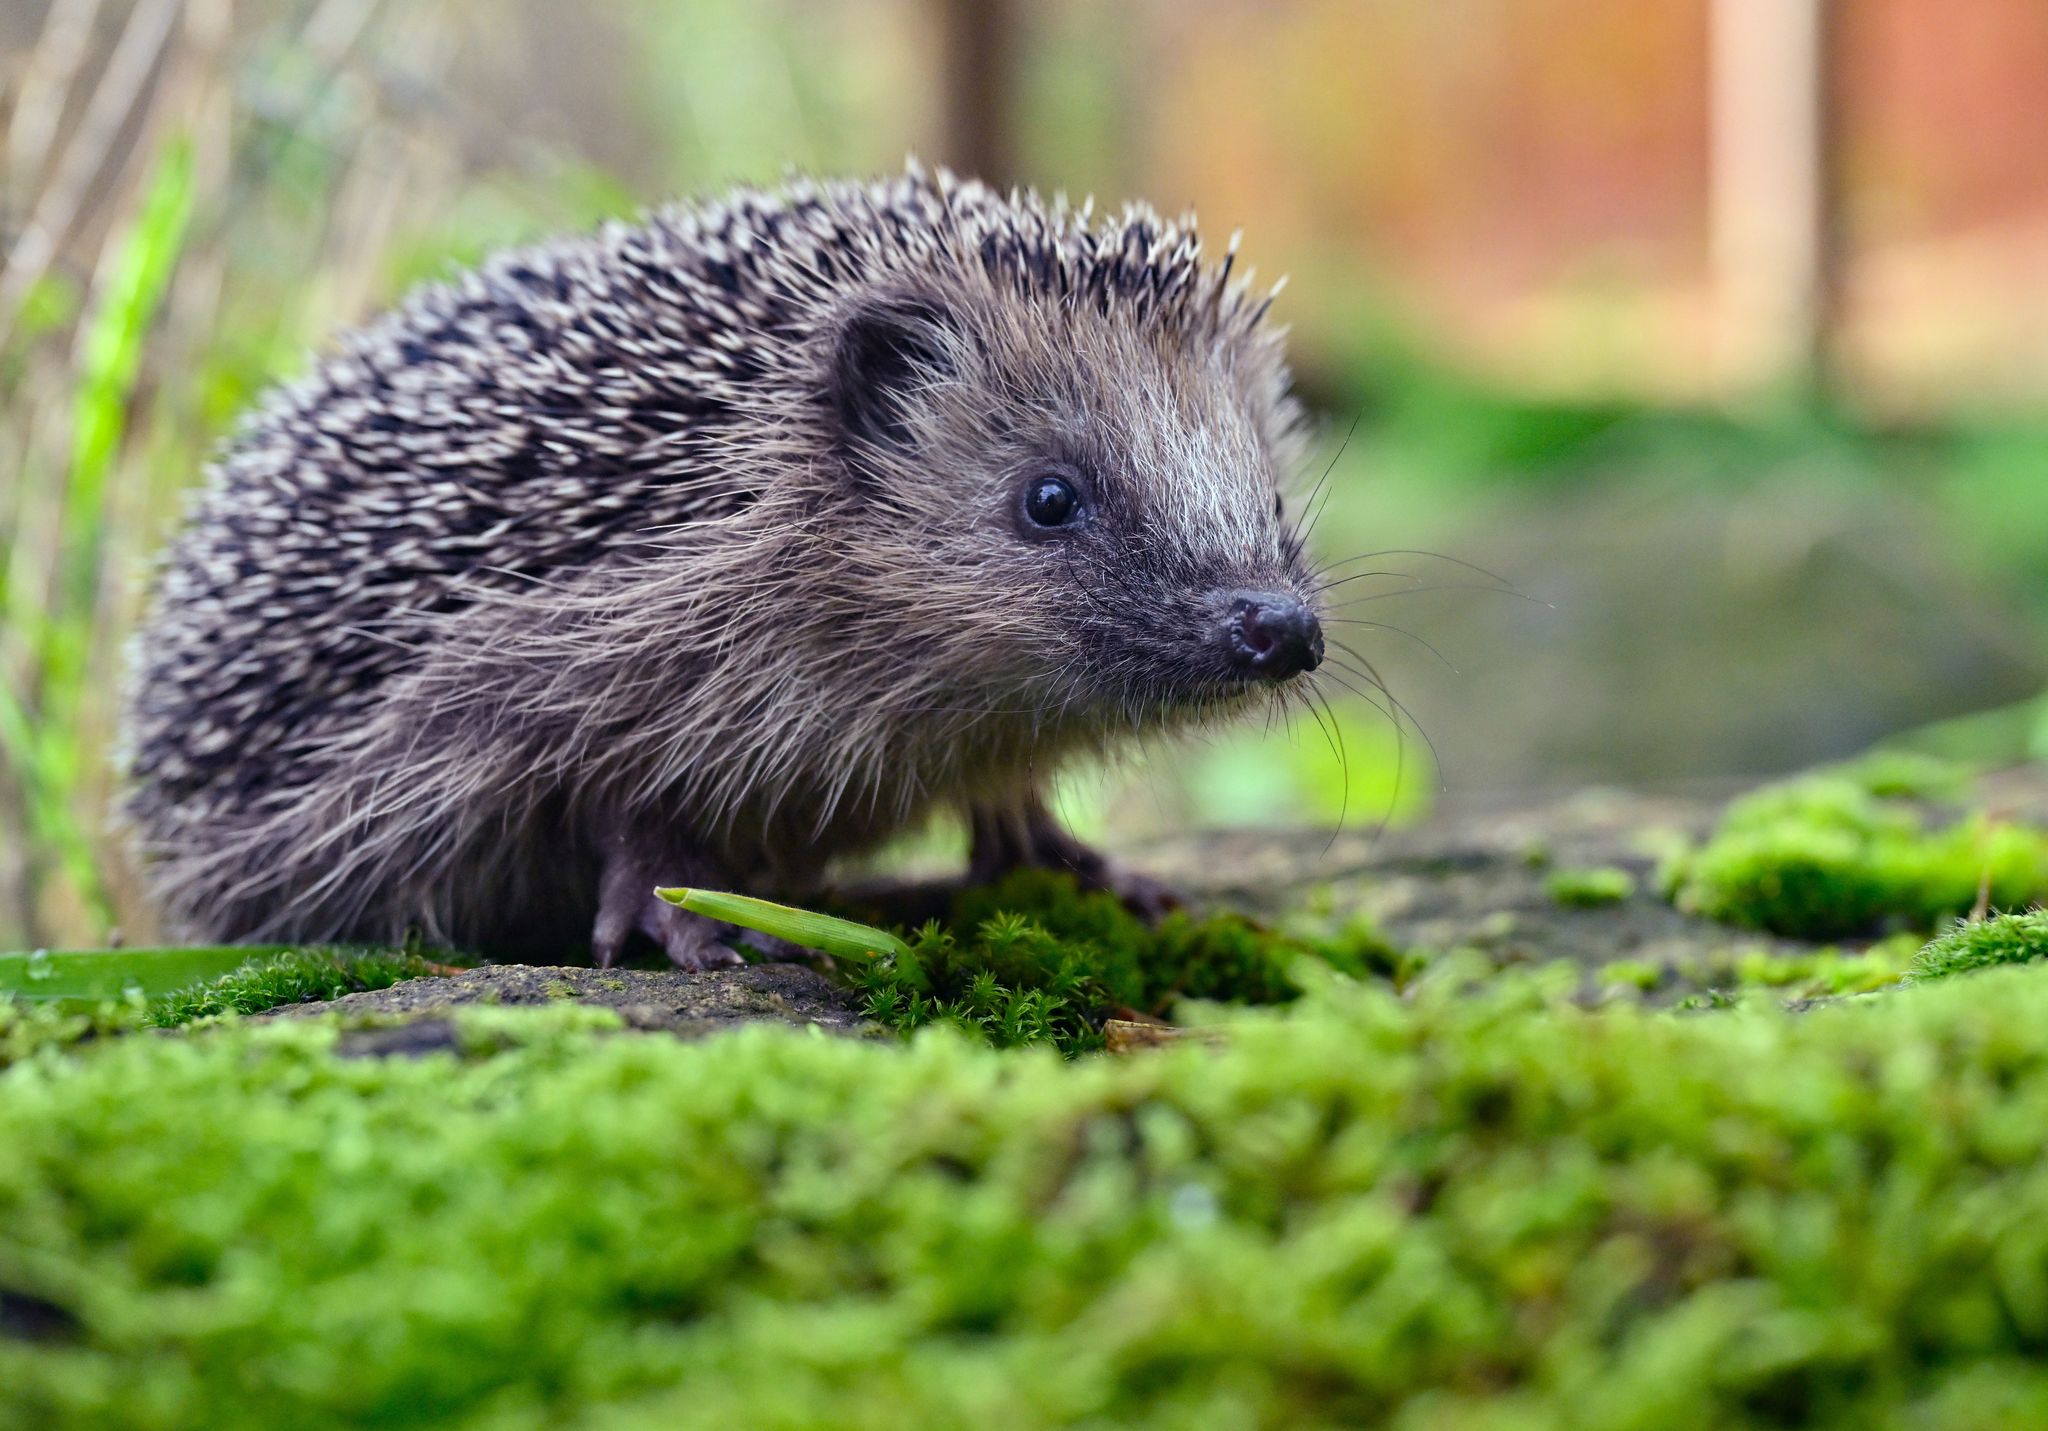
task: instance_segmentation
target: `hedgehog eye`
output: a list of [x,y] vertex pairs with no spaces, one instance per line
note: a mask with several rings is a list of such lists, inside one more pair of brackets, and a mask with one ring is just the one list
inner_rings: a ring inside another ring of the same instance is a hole
[[1037,527],[1051,529],[1073,525],[1082,514],[1081,498],[1073,483],[1059,475],[1045,474],[1031,480],[1024,492],[1024,511],[1028,520]]
[[1274,516],[1276,521],[1284,520],[1284,497],[1280,494],[1276,493],[1274,501]]

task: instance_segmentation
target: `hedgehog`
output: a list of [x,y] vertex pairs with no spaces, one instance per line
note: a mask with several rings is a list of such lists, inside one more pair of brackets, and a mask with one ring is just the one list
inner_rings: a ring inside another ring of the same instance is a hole
[[733,931],[656,899],[657,885],[692,885],[792,897],[815,889],[833,859],[861,854],[943,810],[965,817],[973,879],[1044,865],[1156,910],[1162,887],[1078,842],[1047,808],[1046,783],[1065,763],[1292,699],[1324,656],[1316,581],[1280,491],[1300,468],[1306,428],[1266,293],[1203,252],[1195,225],[1136,204],[1113,216],[910,165],[872,181],[792,179],[490,258],[339,340],[307,377],[273,391],[223,446],[158,571],[126,702],[124,816],[158,905],[184,934],[220,941],[430,941],[514,959],[584,948],[604,967],[642,935],[686,970],[734,963]]

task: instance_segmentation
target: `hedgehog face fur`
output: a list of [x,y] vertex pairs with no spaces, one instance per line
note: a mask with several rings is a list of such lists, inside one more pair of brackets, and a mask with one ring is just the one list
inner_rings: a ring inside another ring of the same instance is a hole
[[977,877],[1020,863],[1057,864],[1150,905],[1157,891],[1071,840],[1037,794],[1061,758],[1284,694],[1323,654],[1313,588],[1276,493],[1297,465],[1301,423],[1265,300],[1202,257],[1192,230],[1136,207],[1111,220],[912,167],[889,182],[788,185],[497,258],[452,284],[422,291],[263,406],[223,454],[168,559],[142,640],[128,727],[131,821],[153,884],[175,920],[207,938],[391,939],[409,929],[494,952],[556,956],[585,937],[602,964],[638,929],[688,968],[733,960],[711,926],[651,898],[656,883],[798,892],[833,854],[870,847],[944,804],[969,816]]
[[[1272,678],[1315,666],[1322,652],[1312,616],[1301,622],[1302,645],[1256,669],[1246,663],[1236,624],[1251,597],[1306,613],[1309,579],[1282,515],[1276,483],[1293,456],[1295,416],[1265,351],[1180,343],[1092,309],[1051,301],[1020,303],[1014,295],[972,283],[865,300],[840,321],[829,380],[849,477],[845,524],[871,551],[875,609],[896,603],[907,642],[944,648],[948,626],[964,638],[942,667],[961,687],[950,694],[1116,725],[1150,726],[1246,700]],[[986,609],[997,591],[1004,610]]]

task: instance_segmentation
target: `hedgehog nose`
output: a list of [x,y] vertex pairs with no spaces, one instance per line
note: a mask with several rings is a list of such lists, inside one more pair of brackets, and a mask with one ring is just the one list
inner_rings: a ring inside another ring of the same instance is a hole
[[1240,592],[1231,597],[1225,625],[1225,649],[1233,667],[1242,674],[1276,681],[1317,668],[1324,656],[1324,639],[1316,615],[1298,598],[1289,594],[1265,592]]

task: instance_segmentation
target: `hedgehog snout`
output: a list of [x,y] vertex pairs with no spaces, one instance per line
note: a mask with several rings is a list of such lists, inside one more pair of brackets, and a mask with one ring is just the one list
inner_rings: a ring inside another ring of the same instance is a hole
[[1223,650],[1234,671],[1243,676],[1276,682],[1317,668],[1324,656],[1324,637],[1316,614],[1298,597],[1284,592],[1235,592],[1228,599],[1222,626]]

